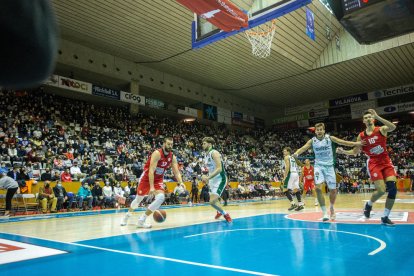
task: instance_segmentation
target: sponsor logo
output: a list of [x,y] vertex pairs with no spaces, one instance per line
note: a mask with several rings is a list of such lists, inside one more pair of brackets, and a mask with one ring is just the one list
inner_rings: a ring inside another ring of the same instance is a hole
[[384,152],[384,148],[380,145],[376,146],[375,147],[370,149],[370,153],[372,154],[376,154],[376,155],[380,154]]
[[126,93],[125,96],[126,99],[135,101],[139,103],[141,102],[141,97],[137,95],[135,95],[131,93]]
[[207,19],[211,18],[215,16],[215,14],[220,12],[220,9],[215,9],[217,10],[213,10],[205,13],[201,15],[202,18]]
[[75,89],[77,90],[88,91],[89,88],[87,83],[80,82],[75,80],[63,78],[60,78],[60,85]]
[[374,173],[373,176],[376,177],[379,175],[376,173]]
[[374,97],[379,98],[382,96],[382,91],[375,91],[374,93]]
[[239,20],[244,22],[246,20],[242,18],[236,13],[236,12],[227,5],[227,3],[226,3],[221,0],[217,0],[218,3],[227,11],[233,16]]
[[389,112],[390,113],[395,111],[398,109],[394,106],[388,106],[383,109],[385,112]]
[[364,100],[360,97],[349,97],[351,98],[336,100],[334,101],[335,105],[341,105],[348,104],[361,101]]

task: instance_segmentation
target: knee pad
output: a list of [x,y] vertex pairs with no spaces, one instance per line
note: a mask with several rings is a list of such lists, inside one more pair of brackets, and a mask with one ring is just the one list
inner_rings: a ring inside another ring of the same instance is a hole
[[395,181],[387,181],[386,184],[387,189],[388,193],[388,196],[387,197],[391,199],[395,199],[396,197],[397,192],[396,183]]
[[165,197],[164,193],[160,193],[155,196],[155,200],[148,206],[148,209],[152,211],[153,212],[159,208],[161,206],[165,199]]

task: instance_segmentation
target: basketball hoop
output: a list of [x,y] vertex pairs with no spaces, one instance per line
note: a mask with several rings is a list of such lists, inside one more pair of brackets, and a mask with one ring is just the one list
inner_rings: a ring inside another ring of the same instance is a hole
[[276,27],[274,19],[263,24],[249,30],[245,31],[245,34],[252,46],[252,54],[259,58],[265,58],[269,56],[271,52],[271,47],[273,38],[275,34]]

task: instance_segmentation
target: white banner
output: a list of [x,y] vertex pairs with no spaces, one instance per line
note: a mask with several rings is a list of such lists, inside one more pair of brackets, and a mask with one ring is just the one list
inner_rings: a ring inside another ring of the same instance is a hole
[[310,119],[315,118],[328,117],[329,115],[329,110],[327,109],[324,109],[320,110],[315,110],[309,111],[309,117]]
[[398,108],[397,105],[389,105],[387,106],[379,107],[375,109],[378,114],[381,115],[387,114],[396,113],[398,112]]
[[414,102],[408,102],[406,103],[397,104],[389,105],[385,106],[376,108],[377,113],[381,115],[386,114],[396,113],[401,112],[413,111],[414,109]]
[[329,108],[329,102],[327,101],[323,101],[325,102],[321,102],[304,105],[300,106],[292,107],[288,107],[284,109],[285,116],[286,115],[290,115],[307,112],[313,110],[318,110],[325,109]]
[[397,104],[397,106],[398,112],[413,111],[414,109],[414,102],[407,102],[405,103]]
[[189,116],[197,118],[198,116],[198,110],[193,108],[187,107],[183,108],[185,109],[179,109],[176,111],[180,114]]
[[127,92],[121,91],[120,94],[120,100],[124,102],[128,102],[134,104],[141,105],[145,105],[145,97],[143,96],[138,95]]
[[353,119],[362,118],[363,115],[365,111],[366,111],[369,109],[375,109],[376,107],[376,100],[369,100],[367,101],[361,102],[353,104],[350,105],[351,111],[351,118]]
[[367,94],[369,99],[373,99],[387,97],[401,95],[409,93],[414,93],[414,84],[410,84],[408,85],[395,87],[387,89],[374,91]]
[[74,91],[90,94],[92,94],[92,84],[90,83],[85,82],[60,76],[59,77],[59,87],[61,88],[68,89]]
[[229,126],[232,122],[232,114],[231,110],[228,110],[224,108],[218,107],[217,108],[217,122],[222,123],[229,124]]

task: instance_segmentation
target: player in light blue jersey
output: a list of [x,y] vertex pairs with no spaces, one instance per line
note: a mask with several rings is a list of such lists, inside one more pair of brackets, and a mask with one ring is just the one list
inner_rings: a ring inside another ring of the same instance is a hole
[[217,210],[217,215],[216,213],[215,219],[219,218],[223,215],[227,222],[232,223],[232,220],[230,216],[221,206],[219,200],[227,184],[227,177],[222,160],[221,155],[218,151],[213,148],[215,142],[213,137],[205,137],[202,141],[202,148],[206,153],[204,158],[204,162],[207,168],[208,168],[209,174],[202,177],[202,182],[209,184],[210,196],[210,200],[209,202],[212,207]]
[[325,199],[322,192],[322,184],[328,185],[330,192],[330,219],[334,221],[336,217],[334,207],[337,194],[336,179],[336,175],[334,167],[335,163],[336,155],[335,149],[337,144],[350,147],[361,146],[361,142],[352,142],[343,140],[325,133],[325,123],[319,123],[315,125],[315,130],[316,136],[309,140],[308,140],[306,144],[295,152],[292,156],[296,157],[312,147],[315,157],[314,174],[318,201],[323,212],[323,222],[330,220],[325,205]]

